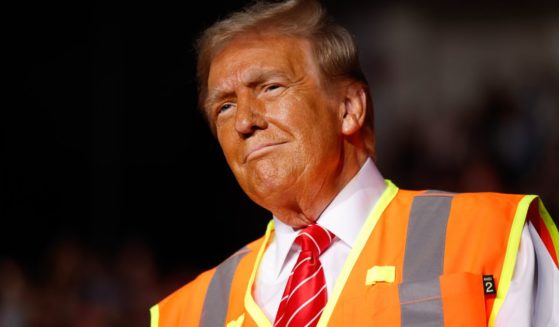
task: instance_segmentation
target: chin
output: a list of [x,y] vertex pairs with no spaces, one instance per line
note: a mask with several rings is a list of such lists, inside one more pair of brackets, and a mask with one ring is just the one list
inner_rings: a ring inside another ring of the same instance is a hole
[[245,192],[249,197],[253,201],[260,206],[274,213],[278,207],[282,207],[289,206],[292,197],[288,196],[286,192],[290,189],[288,185],[284,185],[275,181],[275,183],[268,183],[260,182],[244,188]]
[[281,191],[286,189],[287,187],[291,187],[297,179],[296,177],[295,170],[287,164],[285,164],[280,160],[260,160],[254,163],[253,167],[247,176],[252,184],[266,192],[277,190]]

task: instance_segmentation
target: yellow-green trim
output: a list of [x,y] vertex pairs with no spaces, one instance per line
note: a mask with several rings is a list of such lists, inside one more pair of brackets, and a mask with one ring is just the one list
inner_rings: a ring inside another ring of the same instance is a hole
[[243,322],[244,324],[244,320],[245,316],[244,313],[236,319],[227,323],[227,327],[242,327]]
[[155,305],[150,308],[150,318],[151,316],[150,323],[150,327],[158,327],[159,323],[159,309],[158,305]]
[[398,189],[390,180],[386,180],[387,187],[379,199],[358,235],[358,236],[336,281],[332,294],[327,303],[319,321],[316,327],[322,327],[326,326],[331,316],[348,278],[370,235],[374,229],[381,215],[389,204],[397,194]]
[[517,257],[521,235],[525,222],[528,210],[531,203],[536,197],[535,195],[527,195],[522,198],[517,207],[509,235],[506,252],[500,277],[499,284],[493,306],[488,323],[489,327],[494,326],[496,318],[501,308],[509,289],[513,274]]
[[556,258],[559,258],[559,232],[557,227],[549,213],[545,207],[542,201],[538,197],[538,205],[539,213],[546,227],[550,234],[551,239],[556,253]]
[[245,307],[247,311],[258,326],[263,327],[272,327],[272,323],[268,319],[259,306],[257,305],[252,296],[252,290],[257,271],[261,261],[263,255],[266,248],[272,232],[274,229],[274,225],[273,220],[270,220],[269,224],[268,222],[266,233],[263,241],[258,253],[248,284],[245,294],[244,303]]

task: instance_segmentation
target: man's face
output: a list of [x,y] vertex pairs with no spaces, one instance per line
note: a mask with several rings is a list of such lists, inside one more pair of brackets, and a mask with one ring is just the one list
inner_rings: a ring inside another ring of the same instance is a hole
[[312,58],[310,45],[304,40],[274,35],[251,35],[233,40],[217,54],[211,65],[208,81],[208,96],[205,107],[227,161],[242,188],[255,202],[272,211],[278,206],[285,206],[304,197],[312,197],[326,187],[330,178],[334,178],[342,153],[341,123],[343,114],[340,109],[340,92],[334,87],[327,87],[325,82],[320,79],[320,73]]

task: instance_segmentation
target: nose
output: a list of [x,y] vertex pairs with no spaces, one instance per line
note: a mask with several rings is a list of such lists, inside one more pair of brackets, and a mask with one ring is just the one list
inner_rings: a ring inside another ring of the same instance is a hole
[[261,130],[267,128],[267,122],[265,118],[265,111],[264,104],[257,100],[247,97],[244,99],[238,99],[237,108],[235,116],[235,129],[243,138],[247,138],[253,135],[257,130]]

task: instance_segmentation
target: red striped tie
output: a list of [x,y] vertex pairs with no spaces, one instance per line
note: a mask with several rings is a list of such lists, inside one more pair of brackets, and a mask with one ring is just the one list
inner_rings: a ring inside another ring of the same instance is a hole
[[327,301],[327,294],[326,283],[322,266],[319,257],[330,245],[335,235],[318,224],[312,224],[300,231],[295,242],[301,246],[301,252],[287,282],[286,287],[277,312],[274,327],[299,327],[316,326],[317,323]]

